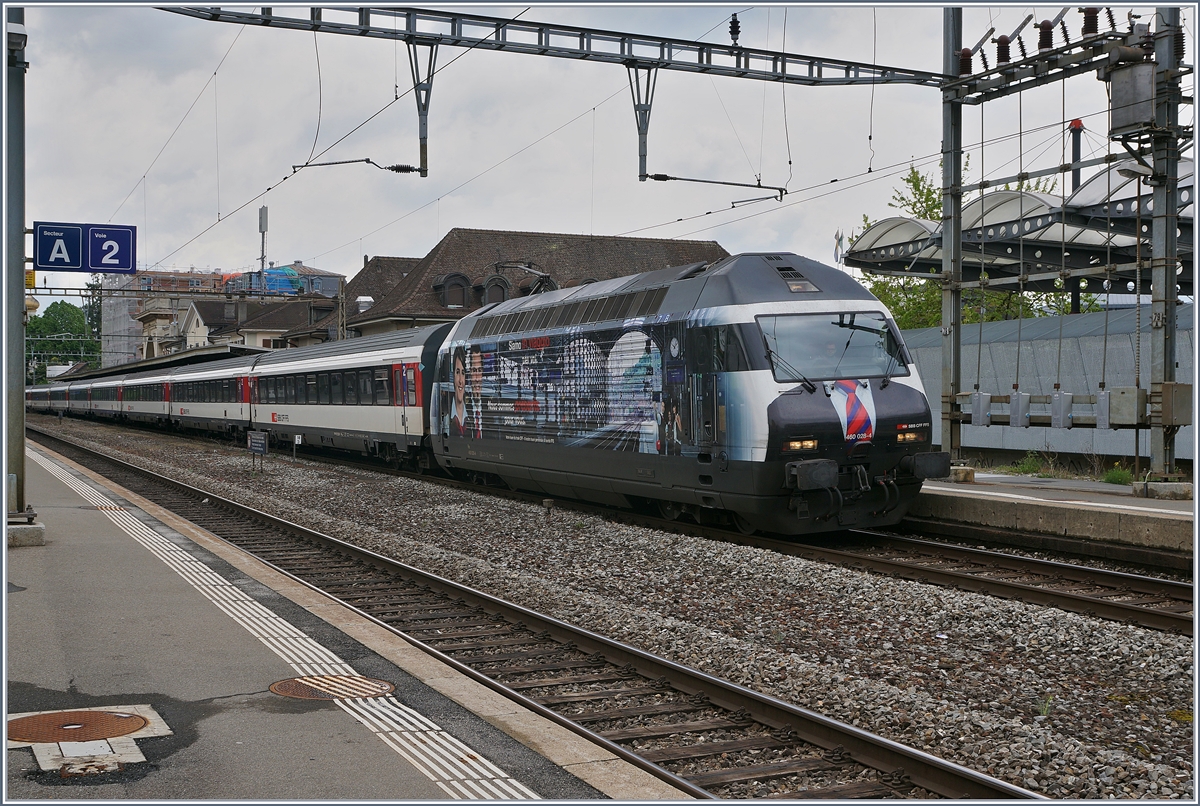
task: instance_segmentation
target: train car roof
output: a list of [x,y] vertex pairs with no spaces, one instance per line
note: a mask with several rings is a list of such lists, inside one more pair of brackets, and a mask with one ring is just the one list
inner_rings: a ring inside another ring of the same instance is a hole
[[675,313],[693,309],[801,299],[808,301],[827,299],[875,300],[873,295],[845,272],[788,252],[737,254],[712,263],[698,263],[668,268],[510,300],[472,313],[470,317],[505,314],[550,305],[664,287],[670,289],[657,313]]
[[[510,300],[474,312],[460,321],[452,338],[493,338],[510,333],[578,326],[602,321],[659,316],[686,315],[695,310],[783,303],[804,303],[804,307],[815,309],[862,302],[879,304],[877,299],[864,287],[842,271],[788,252],[739,254],[711,263],[696,263]],[[610,300],[602,306],[592,301],[600,299]],[[559,311],[545,313],[546,308]]]
[[446,323],[396,331],[299,348],[280,350],[261,357],[255,365],[255,369],[265,369],[274,365],[293,363],[299,361],[311,361],[340,356],[391,351],[405,348],[422,346],[431,341],[440,342],[453,323]]

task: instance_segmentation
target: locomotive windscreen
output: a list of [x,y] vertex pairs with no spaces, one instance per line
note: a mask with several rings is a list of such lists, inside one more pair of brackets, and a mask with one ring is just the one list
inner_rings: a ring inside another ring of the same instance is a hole
[[764,315],[756,318],[771,360],[774,377],[778,382],[800,382],[804,380],[828,380],[846,378],[892,377],[909,374],[905,362],[902,344],[883,314],[876,312]]

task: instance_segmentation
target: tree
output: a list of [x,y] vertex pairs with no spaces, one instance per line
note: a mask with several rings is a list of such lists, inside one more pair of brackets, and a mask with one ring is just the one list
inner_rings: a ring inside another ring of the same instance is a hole
[[83,309],[64,301],[57,301],[48,306],[43,314],[31,316],[26,329],[25,346],[27,367],[32,367],[33,372],[32,383],[45,382],[45,369],[48,364],[73,364],[84,360],[97,366],[100,353],[100,341],[93,336]]
[[[865,286],[888,307],[901,330],[940,326],[942,297],[939,272],[932,272],[928,280],[914,280],[909,277],[869,276],[864,281]],[[1021,318],[1069,313],[1070,301],[1067,294],[1028,292],[1022,295],[1018,289],[999,291],[968,289],[963,291],[961,318],[963,324]],[[894,189],[890,206],[913,218],[940,222],[942,215],[942,199],[940,183],[933,171],[923,174],[910,164],[910,170],[901,178],[902,186]],[[1057,181],[1042,177],[1035,182],[1018,182],[1018,189],[1035,192],[1053,192]],[[1081,311],[1087,312],[1101,309],[1096,295],[1081,294]],[[863,232],[875,223],[863,214]],[[964,174],[969,165],[969,158],[964,167]]]

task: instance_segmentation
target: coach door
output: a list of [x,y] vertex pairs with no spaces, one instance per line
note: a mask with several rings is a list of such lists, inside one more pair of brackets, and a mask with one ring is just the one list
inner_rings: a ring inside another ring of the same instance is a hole
[[410,424],[410,410],[418,409],[420,402],[420,389],[418,377],[418,364],[412,364],[394,365],[394,386],[397,396],[397,403],[401,408],[401,424],[404,434],[410,434],[410,426],[420,432],[422,428],[419,410],[411,414],[412,421]]

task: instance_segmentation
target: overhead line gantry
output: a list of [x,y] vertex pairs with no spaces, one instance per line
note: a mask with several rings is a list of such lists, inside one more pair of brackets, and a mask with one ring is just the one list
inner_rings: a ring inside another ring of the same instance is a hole
[[845,86],[871,84],[904,84],[940,88],[949,76],[930,72],[852,61],[719,44],[582,27],[413,8],[347,7],[311,7],[307,17],[280,15],[271,7],[261,8],[258,13],[211,7],[166,7],[162,10],[211,21],[403,41],[408,47],[419,119],[420,176],[427,176],[427,118],[438,47],[444,46],[509,52],[622,65],[627,67],[639,138],[639,179],[677,179],[648,173],[646,144],[656,76],[659,69],[808,86]]

